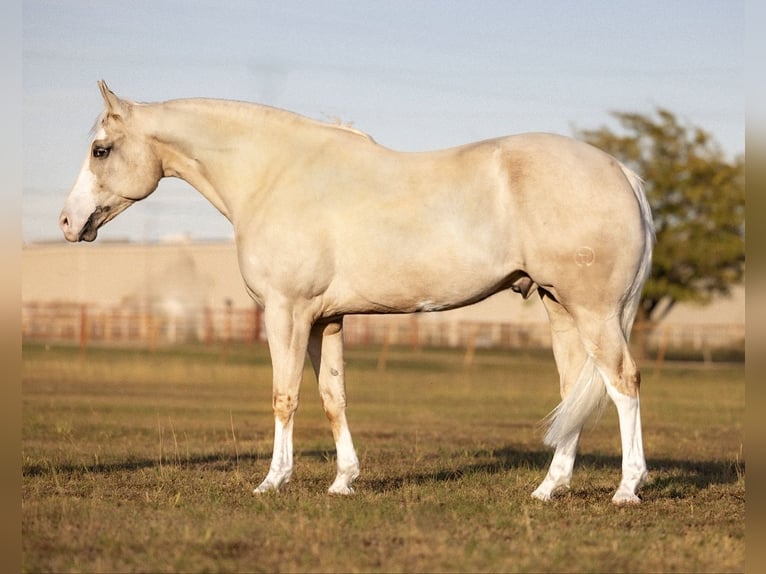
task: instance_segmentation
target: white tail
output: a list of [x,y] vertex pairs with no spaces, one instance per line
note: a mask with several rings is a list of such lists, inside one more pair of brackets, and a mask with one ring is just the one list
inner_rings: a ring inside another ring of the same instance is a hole
[[651,209],[643,187],[643,182],[640,177],[620,163],[622,170],[631,185],[640,209],[642,223],[645,237],[643,254],[634,279],[624,299],[624,305],[621,318],[621,322],[626,341],[628,341],[631,333],[632,327],[638,308],[643,287],[651,271],[652,253],[656,237]]
[[[596,411],[601,412],[606,404],[606,387],[592,357],[588,356],[575,383],[562,401],[542,422],[548,426],[544,439],[546,445],[555,447],[565,438],[580,430],[589,417]],[[632,188],[639,206],[645,235],[644,250],[634,278],[624,296],[620,320],[622,331],[627,342],[630,336],[640,300],[643,286],[651,270],[651,258],[655,237],[652,214],[640,177],[620,163],[623,172]]]
[[556,447],[565,438],[580,430],[583,425],[593,412],[604,407],[606,403],[606,388],[592,358],[588,357],[580,372],[577,380],[563,400],[542,422],[548,426],[544,439],[544,443],[549,446]]

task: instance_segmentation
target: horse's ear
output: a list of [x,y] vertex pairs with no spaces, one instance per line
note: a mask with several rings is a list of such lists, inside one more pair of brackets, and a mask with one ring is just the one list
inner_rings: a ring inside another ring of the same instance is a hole
[[99,80],[98,85],[105,103],[106,109],[109,116],[116,117],[124,117],[128,111],[126,103],[117,96],[109,89],[104,80]]

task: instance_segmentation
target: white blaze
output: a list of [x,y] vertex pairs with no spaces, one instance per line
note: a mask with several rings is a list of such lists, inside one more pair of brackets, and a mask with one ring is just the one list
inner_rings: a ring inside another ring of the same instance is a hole
[[76,181],[66,200],[62,214],[68,219],[69,229],[72,234],[78,234],[85,224],[90,216],[96,209],[97,206],[93,192],[96,180],[95,176],[90,169],[90,154],[86,157]]

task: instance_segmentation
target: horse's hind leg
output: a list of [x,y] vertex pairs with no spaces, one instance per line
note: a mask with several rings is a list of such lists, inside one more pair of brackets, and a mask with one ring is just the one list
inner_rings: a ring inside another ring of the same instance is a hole
[[606,391],[616,406],[618,413],[622,451],[622,476],[620,484],[612,500],[616,504],[628,504],[641,502],[636,493],[639,486],[647,480],[648,474],[643,450],[639,395],[640,385],[640,374],[629,350],[627,340],[617,317],[612,314],[608,317],[598,314],[580,312],[575,315],[587,352],[593,359],[606,387]]
[[[583,345],[578,329],[571,315],[557,302],[544,294],[542,298],[550,320],[553,352],[560,377],[560,391],[562,399],[566,399],[579,377],[593,375],[587,371],[588,356]],[[582,425],[578,420],[555,433],[551,441],[550,433],[547,442],[556,449],[545,479],[531,495],[541,500],[548,500],[569,488],[572,476],[574,463]],[[571,419],[561,406],[559,410],[559,416]]]
[[342,329],[342,319],[336,322],[314,325],[311,331],[308,351],[318,382],[319,390],[326,416],[330,422],[336,446],[337,462],[337,475],[329,489],[329,493],[342,494],[353,494],[352,482],[359,475],[359,464],[346,419],[346,397],[345,392]]

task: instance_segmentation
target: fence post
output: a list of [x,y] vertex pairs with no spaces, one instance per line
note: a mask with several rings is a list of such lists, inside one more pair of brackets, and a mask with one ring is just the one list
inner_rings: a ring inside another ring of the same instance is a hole
[[711,347],[709,341],[707,337],[703,337],[702,348],[703,364],[707,367],[711,366],[712,362],[712,352]]
[[233,331],[233,303],[231,299],[227,298],[225,301],[224,335],[222,354],[222,357],[224,362],[228,361],[229,348],[231,344]]
[[107,342],[111,341],[112,331],[112,324],[113,310],[107,309],[102,313],[103,319],[103,332],[102,339]]
[[81,304],[80,309],[80,352],[83,357],[86,353],[88,340],[88,327],[87,304]]
[[412,350],[416,352],[420,352],[421,348],[420,342],[419,321],[419,314],[414,313],[410,315],[410,345]]
[[464,355],[463,366],[466,368],[472,366],[474,360],[479,328],[479,323],[472,323],[469,328],[468,337],[466,347],[466,354]]
[[384,334],[384,338],[383,342],[378,359],[377,366],[377,370],[382,372],[386,370],[386,368],[389,351],[390,342],[393,334],[393,324],[389,323],[386,327]]
[[147,314],[146,317],[148,327],[149,339],[149,349],[151,353],[156,353],[159,334],[159,324],[158,319],[153,309],[150,309]]
[[254,331],[253,335],[255,343],[257,344],[261,342],[262,332],[262,320],[263,310],[257,303],[254,307]]
[[662,330],[662,334],[659,345],[655,361],[653,374],[655,377],[659,377],[660,372],[664,364],[665,357],[668,344],[669,332],[669,326],[665,325]]

